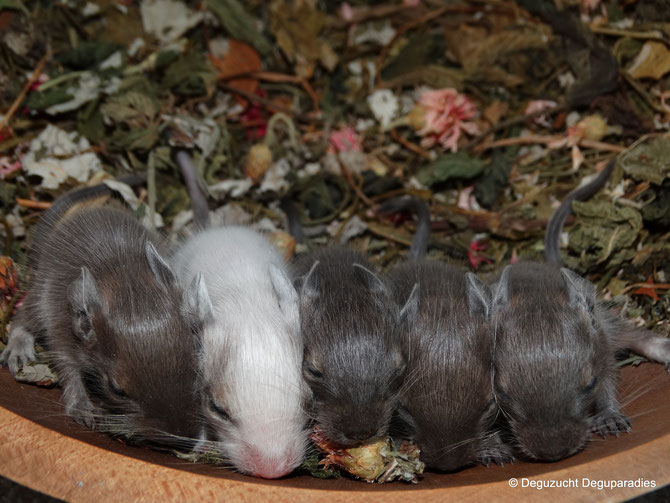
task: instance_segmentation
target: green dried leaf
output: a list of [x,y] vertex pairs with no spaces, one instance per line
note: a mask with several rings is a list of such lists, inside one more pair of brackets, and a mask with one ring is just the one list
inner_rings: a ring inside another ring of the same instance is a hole
[[14,206],[14,199],[16,192],[16,185],[11,183],[7,180],[3,180],[0,186],[0,205],[8,209]]
[[207,0],[206,3],[209,9],[213,11],[225,29],[231,37],[247,42],[256,48],[261,54],[266,55],[272,51],[272,46],[264,35],[257,30],[256,19],[245,10],[244,5],[236,0]]
[[660,186],[666,178],[670,177],[670,139],[663,137],[657,137],[649,141],[640,143],[623,157],[620,162],[625,173],[637,180],[647,181]]
[[573,252],[581,255],[581,265],[584,270],[608,260],[611,265],[619,264],[633,257],[635,251],[630,248],[638,237],[639,233],[643,227],[642,216],[637,209],[629,207],[620,207],[610,202],[582,202],[576,201],[572,203],[573,211],[578,218],[578,224],[571,229],[569,239],[569,249]]
[[656,195],[655,199],[642,208],[642,213],[643,219],[647,222],[666,228],[670,227],[670,181],[666,181],[659,189],[654,191]]
[[474,193],[478,202],[485,208],[490,208],[494,205],[503,189],[509,184],[509,176],[511,165],[500,150],[496,150],[493,155],[490,164],[485,168],[483,176],[479,179],[475,185]]
[[136,149],[144,151],[150,150],[155,144],[159,137],[159,125],[148,125],[141,128],[133,128],[129,130],[125,129],[117,129],[113,134],[111,140],[111,145],[123,150],[130,149],[132,150]]
[[162,82],[163,86],[181,94],[190,95],[199,95],[210,94],[214,87],[217,79],[217,71],[203,54],[195,54],[191,53],[183,56],[178,59],[168,67]]
[[52,88],[45,92],[36,91],[31,93],[30,94],[25,102],[26,107],[32,110],[44,110],[54,105],[67,102],[75,98],[66,90],[66,86],[61,86],[59,87]]
[[319,464],[320,456],[317,451],[313,451],[310,455],[306,456],[301,465],[300,468],[308,472],[312,477],[323,479],[328,479],[341,478],[340,473],[335,469]]
[[16,10],[20,10],[29,17],[30,13],[21,0],[0,0],[0,11],[7,9]]
[[79,70],[84,70],[93,68],[103,61],[113,53],[121,48],[119,45],[104,41],[97,41],[95,42],[82,42],[75,48],[55,55],[54,58],[63,65],[72,69]]
[[484,170],[485,164],[479,159],[473,158],[462,152],[457,152],[444,155],[440,157],[433,163],[420,171],[417,175],[418,180],[423,184],[429,186],[452,179],[471,179],[481,174]]
[[79,134],[86,137],[93,144],[100,142],[105,137],[105,128],[102,115],[100,111],[99,100],[96,100],[92,102],[84,109],[79,110],[77,117],[77,130]]
[[116,96],[111,99],[101,107],[101,112],[115,122],[134,122],[149,123],[153,122],[158,111],[158,106],[151,98],[140,92],[130,91],[120,96]]

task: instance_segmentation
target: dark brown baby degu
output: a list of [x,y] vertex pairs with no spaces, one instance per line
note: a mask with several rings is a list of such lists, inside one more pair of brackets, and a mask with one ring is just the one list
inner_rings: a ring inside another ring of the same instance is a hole
[[633,326],[620,318],[597,299],[596,288],[588,281],[566,268],[560,268],[559,236],[572,201],[587,198],[604,185],[612,168],[612,164],[592,182],[570,194],[551,219],[545,244],[545,256],[548,263],[523,262],[506,267],[493,289],[492,324],[495,337],[494,372],[494,393],[509,426],[510,433],[519,455],[531,460],[552,461],[572,455],[584,448],[594,431],[602,436],[630,431],[631,422],[620,410],[616,389],[618,374],[616,355],[624,349],[630,349],[646,357],[670,365],[670,340]]
[[354,445],[387,433],[392,415],[397,405],[401,388],[406,372],[406,363],[401,347],[399,327],[413,299],[407,301],[404,308],[393,300],[388,286],[372,269],[371,265],[362,253],[340,247],[330,247],[311,253],[297,262],[295,269],[300,278],[297,285],[300,296],[300,316],[304,345],[303,374],[312,391],[315,420],[330,440],[345,446]]
[[22,362],[34,359],[34,339],[44,344],[62,385],[66,413],[80,423],[131,439],[182,447],[190,447],[190,439],[197,437],[199,403],[195,393],[197,375],[195,358],[198,328],[204,322],[200,299],[203,289],[202,277],[197,277],[185,291],[180,288],[173,273],[162,257],[166,252],[166,243],[139,223],[127,210],[103,206],[106,188],[92,187],[72,192],[57,200],[36,228],[30,252],[31,280],[27,295],[14,320],[7,347],[0,359],[15,374]]
[[[314,421],[331,441],[344,446],[350,446],[387,434],[390,422],[397,405],[406,371],[406,362],[402,352],[399,328],[410,306],[416,299],[404,299],[402,303],[395,302],[385,281],[373,270],[373,266],[361,252],[335,245],[311,252],[299,258],[294,265],[295,283],[300,299],[300,323],[304,344],[303,375],[311,390]],[[287,214],[290,232],[294,236],[304,236],[298,214],[290,201],[285,200],[282,206]]]
[[401,332],[407,367],[406,382],[402,389],[398,417],[409,427],[408,434],[421,448],[421,458],[432,470],[453,471],[477,462],[488,464],[491,460],[501,463],[512,458],[510,449],[505,446],[494,426],[498,409],[493,397],[491,375],[493,359],[493,341],[489,321],[490,290],[474,275],[453,266],[425,258],[430,226],[430,217],[427,205],[418,198],[405,197],[388,201],[381,206],[380,212],[387,213],[410,209],[417,217],[417,227],[409,254],[409,260],[391,271],[388,280],[396,300],[407,298],[413,290],[417,300],[405,317]]

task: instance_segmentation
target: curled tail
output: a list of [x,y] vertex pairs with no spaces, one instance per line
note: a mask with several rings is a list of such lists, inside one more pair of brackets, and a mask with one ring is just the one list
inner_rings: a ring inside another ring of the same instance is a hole
[[430,229],[430,212],[427,204],[420,198],[409,196],[405,196],[399,198],[391,199],[381,204],[378,211],[383,214],[407,210],[413,213],[417,219],[416,229],[412,241],[408,255],[408,259],[414,263],[424,257],[427,251]]
[[603,187],[609,178],[614,168],[616,160],[612,160],[608,164],[598,175],[594,180],[582,187],[577,188],[568,194],[565,199],[551,217],[547,225],[544,243],[544,249],[545,259],[548,264],[559,266],[562,264],[560,252],[560,236],[567,217],[572,213],[572,201],[584,201],[590,198]]
[[304,243],[305,239],[303,227],[301,222],[299,210],[291,200],[285,198],[281,200],[280,207],[286,215],[287,219],[288,230],[298,244]]
[[199,182],[195,166],[191,157],[185,150],[178,150],[175,156],[176,162],[185,181],[189,195],[195,223],[202,229],[209,227],[210,222],[209,209],[206,196]]

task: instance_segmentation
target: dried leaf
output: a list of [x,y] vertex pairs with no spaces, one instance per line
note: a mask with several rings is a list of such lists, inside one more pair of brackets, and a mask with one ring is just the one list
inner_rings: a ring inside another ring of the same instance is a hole
[[140,11],[145,32],[157,38],[162,44],[166,44],[176,40],[181,37],[189,30],[200,23],[204,16],[203,12],[194,11],[190,10],[184,2],[173,0],[142,0],[140,7]]
[[647,41],[644,45],[635,59],[629,66],[627,71],[634,79],[649,78],[657,80],[670,71],[670,51],[663,42],[652,41]]
[[423,184],[429,186],[452,179],[471,179],[481,174],[484,170],[484,163],[479,159],[474,158],[462,152],[457,152],[444,155],[440,157],[428,167],[422,169],[417,175],[417,179]]
[[418,69],[432,64],[438,59],[443,57],[444,49],[444,37],[440,34],[423,33],[422,32],[410,38],[394,58],[389,61],[386,66],[382,69],[381,76],[383,80],[392,80],[403,76],[412,74]]
[[569,250],[582,255],[582,264],[586,269],[590,267],[608,260],[611,265],[620,264],[635,253],[630,248],[636,241],[643,226],[641,214],[637,209],[629,207],[620,207],[611,202],[595,201],[581,202],[575,200],[572,204],[574,214],[578,217],[578,223],[570,230],[569,241]]
[[624,171],[636,180],[648,181],[659,186],[664,180],[670,176],[670,139],[665,137],[656,137],[650,141],[642,142],[630,151],[625,154],[620,161]]
[[23,12],[28,17],[30,13],[21,0],[0,0],[0,11],[7,9],[19,10]]
[[649,283],[650,287],[641,287],[632,292],[636,295],[645,295],[651,298],[655,301],[660,300],[655,288],[654,289],[654,284],[653,277],[649,276],[645,282],[645,283]]
[[116,44],[104,41],[97,41],[95,42],[81,42],[73,49],[56,54],[54,58],[65,66],[75,70],[87,70],[92,69],[105,60],[115,52],[119,50],[120,46]]
[[106,116],[116,122],[126,122],[130,126],[144,126],[150,124],[155,120],[158,108],[155,102],[148,96],[139,92],[132,91],[110,98],[101,108],[101,112]]
[[509,175],[511,168],[510,163],[498,149],[492,156],[490,164],[485,168],[483,176],[479,179],[475,185],[474,193],[477,200],[483,207],[490,208],[494,205],[503,189],[509,185]]
[[326,17],[324,13],[315,9],[311,2],[299,1],[288,3],[281,0],[274,0],[270,6],[270,29],[275,36],[279,46],[288,59],[296,64],[296,73],[300,76],[308,78],[312,75],[316,62],[320,62],[329,71],[333,70],[339,59],[327,39],[323,37],[322,33],[326,23]]
[[262,55],[266,55],[271,52],[273,48],[264,35],[257,29],[256,19],[249,14],[245,9],[244,4],[236,0],[207,0],[206,4],[209,9],[213,11],[225,29],[232,38],[245,41],[257,49]]
[[[262,69],[261,61],[259,56],[252,46],[238,40],[230,39],[226,45],[225,51],[214,51],[215,44],[210,44],[210,60],[216,69],[219,71],[218,78],[222,79],[235,74],[256,72]],[[258,79],[236,79],[227,81],[227,84],[234,88],[249,94],[254,94],[258,86]],[[236,95],[236,99],[241,105],[246,106],[247,100],[240,96]]]
[[69,133],[53,125],[48,125],[30,145],[30,150],[23,159],[23,169],[28,174],[42,177],[41,188],[50,189],[55,189],[69,177],[81,182],[87,181],[92,173],[102,170],[102,164],[96,154],[88,152],[90,145],[87,139],[79,136],[76,132]]

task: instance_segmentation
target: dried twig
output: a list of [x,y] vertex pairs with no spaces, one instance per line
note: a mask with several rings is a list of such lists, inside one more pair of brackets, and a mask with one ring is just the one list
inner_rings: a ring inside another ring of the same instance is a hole
[[25,84],[21,92],[14,101],[9,109],[0,122],[0,131],[4,129],[9,123],[11,119],[29,91],[34,82],[39,78],[46,63],[52,53],[48,52],[41,59]]
[[31,199],[16,198],[16,203],[20,206],[28,208],[44,210],[48,209],[52,206],[52,202],[46,202],[30,200]]

